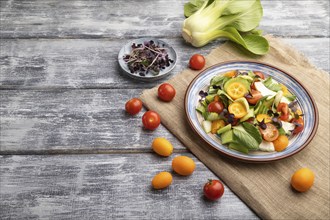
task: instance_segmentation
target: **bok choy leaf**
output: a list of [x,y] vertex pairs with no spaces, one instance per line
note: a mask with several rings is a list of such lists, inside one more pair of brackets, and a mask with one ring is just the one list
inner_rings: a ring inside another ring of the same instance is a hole
[[255,29],[258,25],[263,15],[263,10],[260,0],[192,0],[190,2],[185,4],[184,10],[186,18],[183,24],[182,35],[185,40],[197,48],[205,45],[211,41],[220,38],[226,38],[242,46],[247,50],[254,54],[261,55],[266,54],[270,48],[267,40],[261,36],[261,32]]

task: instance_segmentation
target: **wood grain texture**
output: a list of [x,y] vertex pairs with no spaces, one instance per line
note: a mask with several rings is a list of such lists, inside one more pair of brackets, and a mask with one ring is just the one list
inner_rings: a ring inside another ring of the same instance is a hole
[[[181,35],[181,27],[184,19],[183,12],[183,4],[188,0],[164,0],[152,1],[144,0],[136,2],[131,0],[129,1],[59,1],[54,0],[36,1],[22,1],[9,0],[5,1],[1,1],[1,32],[0,36],[3,38],[29,38],[33,37],[46,38],[134,38],[142,36],[169,37],[177,36]],[[264,16],[260,26],[266,33],[293,37],[311,35],[315,35],[325,37],[329,37],[329,5],[328,0],[301,0],[303,1],[281,0],[271,1],[267,0],[263,0]]]
[[[117,58],[119,50],[128,40],[83,40],[79,39],[43,40],[21,40],[1,40],[1,45],[0,68],[1,72],[0,77],[0,88],[5,89],[27,89],[72,88],[117,88],[121,89],[142,88],[151,88],[164,80],[150,83],[142,83],[131,79],[121,73],[117,62]],[[323,50],[330,47],[329,38],[314,39],[304,38],[305,39],[289,38],[285,38],[287,42],[293,45],[310,58],[313,63],[320,68],[329,71],[329,50]],[[187,67],[188,61],[192,54],[199,53],[205,55],[212,49],[216,48],[221,42],[217,41],[200,49],[197,49],[185,44],[181,38],[163,39],[175,48],[178,54],[178,64],[167,79],[180,72]]]
[[151,145],[152,141],[155,137],[162,136],[170,140],[175,148],[180,150],[185,149],[179,141],[161,125],[154,132],[143,130],[141,117],[145,111],[141,111],[137,116],[130,116],[125,112],[124,107],[127,100],[134,97],[138,97],[141,92],[139,89],[105,90],[89,90],[19,90],[15,91],[11,90],[2,90],[0,97],[1,105],[0,109],[1,117],[1,125],[0,144],[2,153],[18,154],[35,153],[62,153],[119,152],[125,150],[133,152],[137,151],[151,152]]
[[[122,73],[118,64],[118,54],[122,46],[132,40],[107,40],[103,39],[99,40],[64,39],[56,40],[21,40],[5,40],[1,42],[2,53],[0,58],[1,70],[0,88],[15,88],[20,89],[28,88],[32,89],[49,88],[119,88],[123,89],[140,88],[151,88],[160,82],[147,83],[134,80],[128,77]],[[184,43],[183,38],[178,38],[174,39],[162,39],[174,47],[178,54],[178,58],[177,65],[168,78],[186,68],[189,59],[192,54],[197,52],[196,49]],[[197,51],[205,55],[211,48],[216,46],[216,42]]]
[[152,189],[150,184],[154,175],[162,171],[171,171],[171,160],[178,154],[172,155],[168,158],[161,158],[153,154],[130,154],[126,155],[98,155],[16,156],[0,156],[0,171],[1,175],[0,184],[1,199],[0,204],[1,219],[131,219],[257,219],[253,212],[245,205],[226,187],[224,196],[218,202],[210,202],[204,199],[202,192],[202,187],[208,178],[217,178],[206,167],[190,154],[182,154],[193,158],[196,163],[196,170],[190,177],[183,177],[173,174],[173,183],[169,188],[157,191]]

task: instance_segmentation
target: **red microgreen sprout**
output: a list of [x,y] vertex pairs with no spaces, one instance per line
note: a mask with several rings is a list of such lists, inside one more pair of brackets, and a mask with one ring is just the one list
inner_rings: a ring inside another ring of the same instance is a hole
[[272,122],[277,128],[281,128],[282,126],[282,124],[281,119],[280,121],[278,117],[274,117],[272,118]]
[[124,61],[126,62],[131,73],[134,74],[139,73],[140,76],[146,76],[149,72],[154,75],[158,75],[161,70],[171,65],[169,64],[175,62],[171,59],[170,59],[166,51],[165,45],[159,46],[154,41],[150,40],[151,41],[145,42],[142,44],[137,44],[133,43],[131,47],[132,47],[131,53],[123,56]]
[[258,123],[260,124],[258,124],[261,129],[264,130],[268,127],[267,126],[265,122],[265,119],[264,119],[260,122]]

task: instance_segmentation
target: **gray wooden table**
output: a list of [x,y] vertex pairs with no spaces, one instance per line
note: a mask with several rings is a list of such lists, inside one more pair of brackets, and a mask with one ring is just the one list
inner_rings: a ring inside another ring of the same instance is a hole
[[[96,1],[92,0],[70,1],[44,0],[34,1],[1,0],[1,11],[0,102],[1,131],[0,138],[0,207],[1,219],[32,219],[36,218],[67,219],[252,219],[259,218],[226,186],[223,198],[216,202],[207,202],[202,195],[202,187],[207,179],[217,177],[185,149],[174,136],[161,126],[155,132],[148,132],[142,129],[141,118],[144,111],[133,118],[124,113],[124,105],[127,100],[140,94],[143,89],[150,88],[166,80],[150,83],[140,83],[121,75],[116,60],[120,47],[130,40],[141,37],[155,37],[170,43],[178,52],[178,64],[169,78],[186,68],[190,56],[195,53],[207,54],[222,42],[216,41],[200,49],[193,48],[184,43],[180,33],[183,18],[183,4],[188,0]],[[282,37],[308,57],[319,68],[329,72],[329,0],[262,0],[265,14],[260,26],[267,33]],[[171,160],[178,155],[188,155],[196,161],[197,167],[195,173],[189,177],[174,176],[173,184],[167,189],[162,191],[151,190],[150,181],[157,172],[170,169]],[[153,138],[163,136],[170,140],[176,149],[170,158],[161,158],[152,153],[150,146]]]

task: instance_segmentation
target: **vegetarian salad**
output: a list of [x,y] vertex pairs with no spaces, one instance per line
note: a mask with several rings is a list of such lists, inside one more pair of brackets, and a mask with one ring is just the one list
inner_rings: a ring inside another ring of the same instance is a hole
[[289,143],[289,138],[303,131],[304,125],[303,115],[296,100],[296,96],[288,91],[286,86],[278,82],[271,77],[266,77],[262,72],[247,70],[233,70],[212,78],[206,91],[200,91],[200,99],[196,109],[203,117],[202,126],[205,132],[214,135],[220,139],[222,144],[227,144],[229,148],[247,154],[252,151],[263,151],[272,152],[285,150]]

